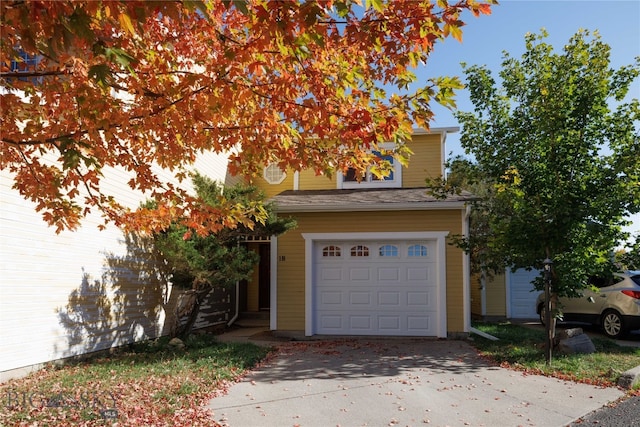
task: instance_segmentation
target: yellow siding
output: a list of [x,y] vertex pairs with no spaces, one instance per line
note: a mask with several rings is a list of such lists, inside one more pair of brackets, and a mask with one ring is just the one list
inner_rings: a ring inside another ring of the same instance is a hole
[[[413,153],[409,160],[409,165],[402,170],[402,187],[407,188],[424,187],[426,177],[435,178],[441,176],[443,163],[442,134],[426,134],[422,135],[414,135],[413,140],[407,143]],[[336,176],[328,177],[324,175],[316,175],[315,171],[310,169],[299,172],[299,190],[313,190],[336,189],[337,185]],[[253,184],[264,190],[267,197],[271,197],[283,191],[294,189],[294,170],[288,170],[285,180],[279,184],[270,184],[260,175],[253,178]],[[232,184],[240,180],[236,177],[227,177],[226,184]]]
[[407,188],[424,187],[426,177],[435,178],[441,176],[444,159],[442,159],[442,143],[440,134],[429,134],[427,135],[415,135],[413,139],[407,146],[413,151],[413,155],[409,158],[409,166],[403,169],[403,187]]
[[324,175],[316,175],[314,170],[305,170],[300,172],[299,177],[299,190],[312,190],[335,189],[337,188],[337,185],[335,175],[330,178]]
[[486,316],[495,316],[506,317],[506,276],[503,274],[499,274],[486,279]]
[[482,289],[481,274],[472,274],[470,281],[471,312],[473,318],[479,318],[483,316],[482,311]]
[[[299,226],[293,231],[278,237],[278,312],[277,322],[279,330],[304,330],[305,324],[305,243],[301,233],[379,232],[436,231],[449,231],[453,234],[461,234],[462,210],[443,210],[441,211],[371,212],[319,213],[301,213],[295,216]],[[463,301],[464,297],[462,260],[464,255],[461,250],[448,244],[446,249],[447,303],[447,328],[450,333],[464,331]]]

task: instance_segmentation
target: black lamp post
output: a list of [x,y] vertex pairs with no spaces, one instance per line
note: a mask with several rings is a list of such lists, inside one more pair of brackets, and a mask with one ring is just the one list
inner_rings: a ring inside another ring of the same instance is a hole
[[545,350],[545,360],[547,365],[550,365],[552,360],[553,337],[552,316],[551,289],[551,272],[553,261],[547,257],[543,262],[544,267],[545,295],[545,321],[547,336]]

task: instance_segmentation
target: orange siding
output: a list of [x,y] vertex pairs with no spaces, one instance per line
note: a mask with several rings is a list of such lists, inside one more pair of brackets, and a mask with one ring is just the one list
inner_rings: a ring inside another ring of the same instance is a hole
[[[443,210],[438,211],[372,212],[316,213],[302,213],[295,215],[299,226],[293,231],[278,237],[278,310],[277,324],[279,330],[304,330],[305,324],[305,243],[301,233],[379,232],[436,231],[449,231],[453,234],[461,234],[463,210]],[[463,302],[464,298],[462,261],[463,255],[461,250],[448,244],[446,249],[447,303],[447,328],[449,332],[464,332]]]

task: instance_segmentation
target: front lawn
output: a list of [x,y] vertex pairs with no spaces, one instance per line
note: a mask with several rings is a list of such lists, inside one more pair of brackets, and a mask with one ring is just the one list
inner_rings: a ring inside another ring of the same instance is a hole
[[51,366],[22,379],[10,381],[1,385],[2,406],[0,410],[0,426],[68,426],[157,426],[161,425],[182,426],[210,426],[215,425],[205,405],[214,394],[223,390],[247,370],[266,357],[268,349],[250,344],[235,344],[219,343],[211,335],[194,335],[187,342],[184,350],[168,347],[166,338],[134,345],[113,355],[100,357],[58,368]]
[[544,355],[545,332],[540,329],[535,329],[520,325],[508,323],[482,323],[478,322],[472,326],[501,340],[492,341],[473,334],[473,345],[486,357],[502,366],[538,374],[546,375],[569,380],[605,386],[612,386],[616,384],[621,373],[636,366],[640,365],[640,348],[620,346],[606,338],[591,338],[596,348],[596,353],[585,355],[564,355],[554,352],[551,366],[546,366]]

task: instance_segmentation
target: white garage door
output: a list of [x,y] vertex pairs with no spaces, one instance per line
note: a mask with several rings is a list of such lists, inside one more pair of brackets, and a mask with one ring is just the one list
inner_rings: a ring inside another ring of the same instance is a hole
[[436,251],[436,241],[350,241],[314,242],[314,299],[315,333],[336,335],[437,336],[438,302]]
[[531,282],[540,274],[537,270],[528,271],[524,269],[520,269],[513,272],[508,271],[507,278],[509,288],[510,318],[530,319],[538,317],[536,312],[535,303],[537,296],[539,292],[533,291],[533,286]]

